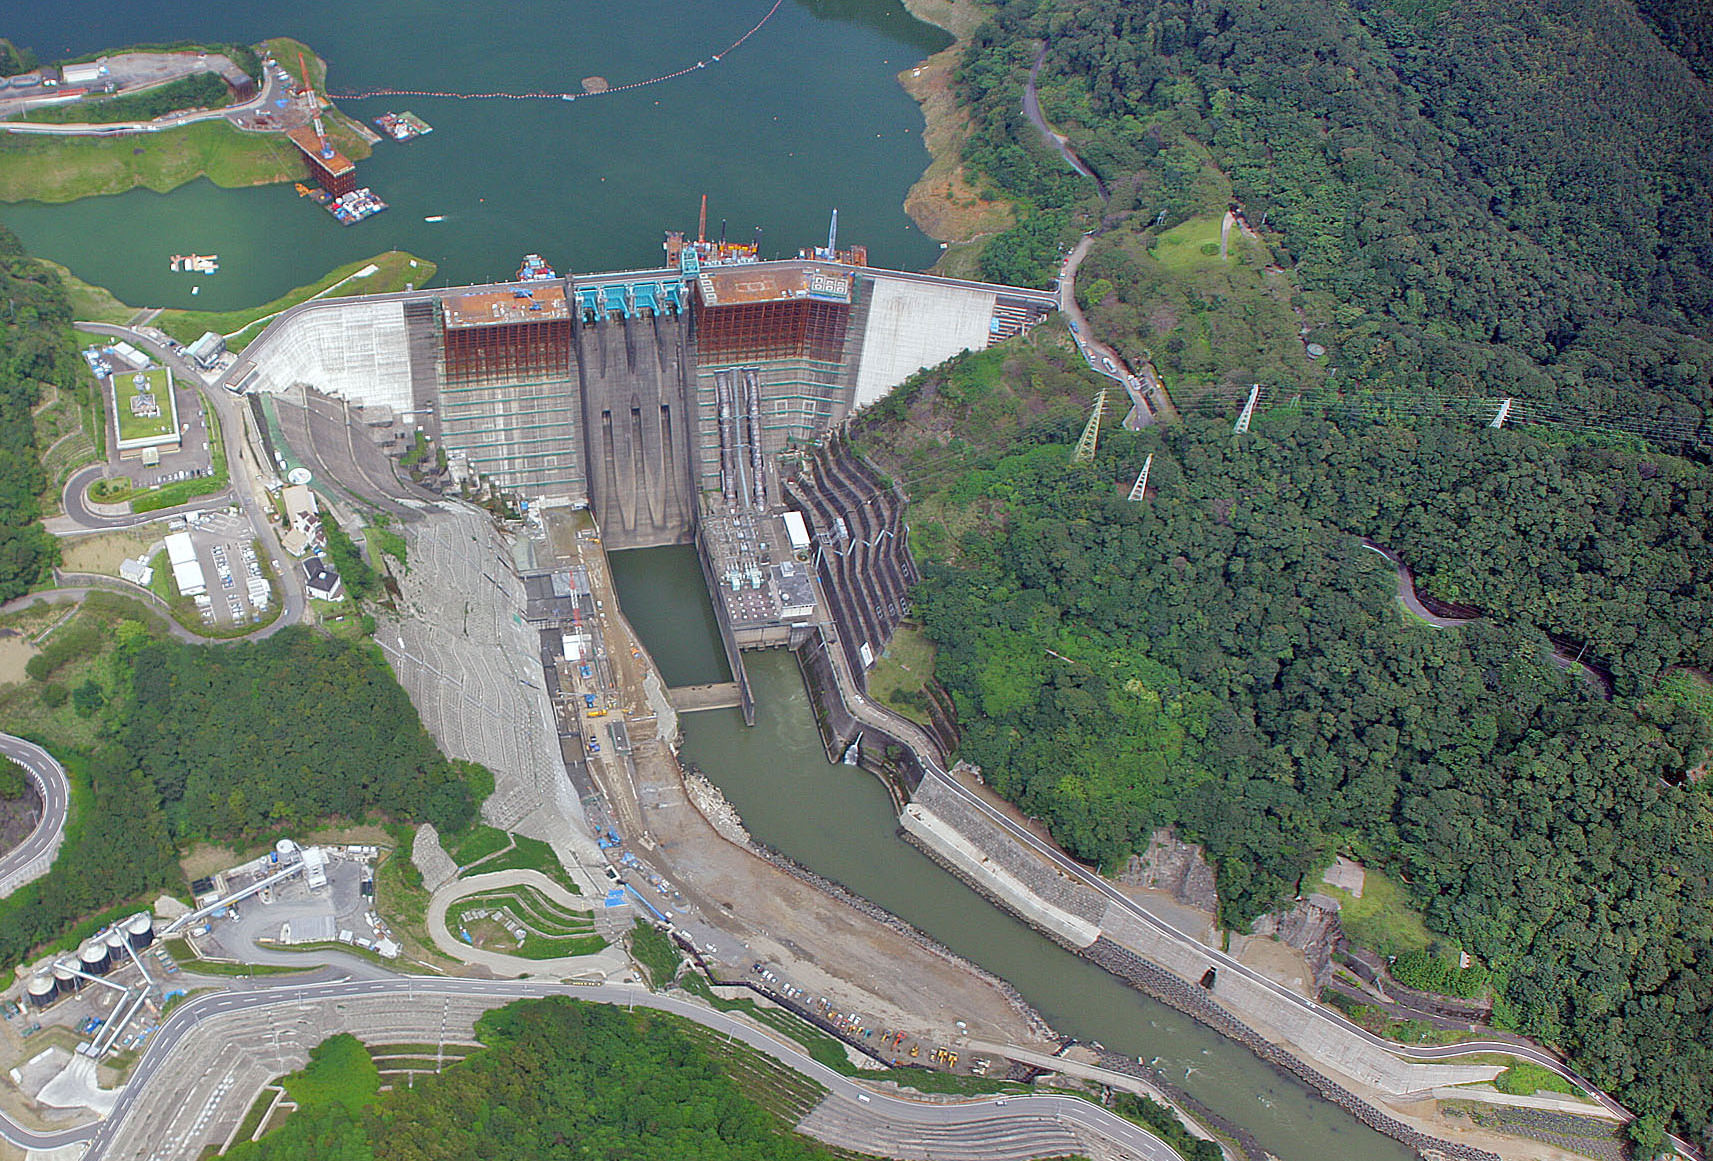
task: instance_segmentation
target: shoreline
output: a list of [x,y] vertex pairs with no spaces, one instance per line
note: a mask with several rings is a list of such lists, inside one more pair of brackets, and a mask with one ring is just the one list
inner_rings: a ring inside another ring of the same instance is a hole
[[954,43],[896,75],[900,85],[917,103],[924,117],[923,143],[931,158],[928,166],[907,192],[902,206],[921,232],[946,247],[936,270],[956,248],[1010,227],[1016,218],[1011,202],[987,200],[969,180],[959,156],[969,128],[953,93],[954,76],[971,33],[987,19],[987,9],[975,0],[905,0],[904,8],[915,18],[951,34]]
[[[260,130],[235,124],[222,116],[175,126],[83,135],[15,131],[12,121],[0,122],[0,207],[25,201],[58,206],[91,197],[117,195],[144,188],[163,195],[202,177],[223,189],[240,189],[305,180],[303,162],[282,128]],[[308,56],[311,78],[320,77],[317,98],[334,142],[355,162],[372,156],[371,134],[358,120],[339,110],[325,94],[326,61],[290,37],[270,37],[256,43],[261,55],[272,55],[284,67],[283,54],[303,49]],[[117,57],[133,50],[122,45],[100,55]]]

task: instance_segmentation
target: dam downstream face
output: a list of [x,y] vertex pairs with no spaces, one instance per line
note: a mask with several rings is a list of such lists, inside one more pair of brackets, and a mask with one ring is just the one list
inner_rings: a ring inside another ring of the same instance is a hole
[[[347,264],[396,247],[439,263],[438,286],[508,278],[525,252],[540,253],[559,270],[595,271],[656,265],[664,229],[695,230],[698,195],[709,194],[711,236],[728,220],[732,240],[749,242],[760,225],[765,256],[787,256],[826,237],[829,212],[839,208],[841,237],[867,244],[872,263],[913,270],[932,264],[939,251],[903,214],[902,199],[928,163],[920,112],[895,75],[950,42],[942,32],[907,17],[897,0],[807,4],[793,0],[736,52],[683,78],[636,91],[568,102],[392,97],[336,101],[340,109],[366,124],[384,112],[413,111],[435,132],[405,145],[383,139],[356,172],[392,208],[348,229],[285,184],[222,190],[202,178],[164,195],[145,189],[58,205],[0,203],[0,217],[34,254],[57,261],[130,304],[220,310],[256,306]],[[625,4],[536,6],[527,17],[447,0],[401,0],[382,9],[327,0],[269,0],[221,6],[87,0],[14,0],[6,6],[6,36],[50,61],[135,43],[245,41],[290,34],[327,59],[332,92],[388,88],[445,91],[579,92],[581,77],[604,75],[614,86],[683,68],[729,45],[767,11],[770,0],[634,0]],[[175,253],[219,254],[220,272],[206,278],[171,273],[167,259]]]
[[[758,702],[756,724],[747,728],[736,710],[682,715],[683,755],[721,788],[755,838],[883,906],[960,954],[1012,983],[1062,1035],[1101,1042],[1113,1050],[1157,1062],[1167,1076],[1215,1111],[1251,1132],[1282,1161],[1405,1161],[1413,1154],[1274,1072],[1251,1053],[1120,983],[1098,967],[1064,950],[977,895],[897,836],[896,817],[880,781],[859,769],[826,762],[797,664],[786,650],[770,650],[743,655]],[[655,657],[669,685],[723,679],[724,663],[694,550],[669,548],[615,553],[610,558],[625,614]]]

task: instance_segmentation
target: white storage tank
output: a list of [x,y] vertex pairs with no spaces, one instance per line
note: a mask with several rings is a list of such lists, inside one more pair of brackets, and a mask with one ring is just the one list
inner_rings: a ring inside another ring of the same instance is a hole
[[110,970],[123,966],[128,960],[126,949],[128,945],[127,938],[121,924],[115,924],[106,934],[104,942],[108,954]]
[[79,953],[81,968],[87,975],[98,976],[105,975],[110,965],[110,960],[105,943],[99,940],[91,940],[82,946]]
[[58,994],[62,996],[69,995],[81,989],[85,981],[74,973],[69,967],[56,965],[53,972]]
[[46,1008],[57,996],[57,986],[54,976],[50,974],[32,976],[26,987],[27,999],[31,1006],[37,1009]]
[[132,948],[139,950],[149,947],[154,942],[153,919],[151,912],[144,911],[133,916],[124,923],[124,928]]

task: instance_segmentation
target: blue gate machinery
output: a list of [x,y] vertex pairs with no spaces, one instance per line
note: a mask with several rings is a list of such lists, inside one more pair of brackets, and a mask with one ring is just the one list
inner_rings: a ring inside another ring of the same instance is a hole
[[713,63],[718,63],[762,29],[783,5],[784,0],[776,0],[758,22],[725,49],[684,68],[640,81],[610,86],[604,89],[578,93],[537,91],[520,93],[508,92],[482,92],[478,93],[380,88],[341,92],[326,92],[328,97],[334,99],[359,99],[383,96],[433,97],[466,100],[507,99],[518,100],[558,100],[567,101],[632,91],[687,76]]

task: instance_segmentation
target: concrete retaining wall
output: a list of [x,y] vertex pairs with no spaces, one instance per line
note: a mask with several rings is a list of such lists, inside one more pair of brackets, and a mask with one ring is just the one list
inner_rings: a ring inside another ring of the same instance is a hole
[[993,860],[932,812],[914,803],[905,808],[899,819],[903,829],[937,851],[942,858],[956,865],[962,875],[987,881],[990,891],[1006,899],[1009,907],[1034,925],[1049,931],[1063,942],[1080,949],[1094,943],[1101,935],[1100,928],[1049,903],[1028,889],[1023,882]]

